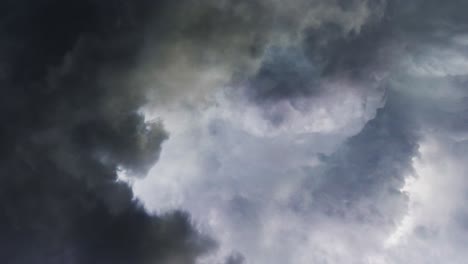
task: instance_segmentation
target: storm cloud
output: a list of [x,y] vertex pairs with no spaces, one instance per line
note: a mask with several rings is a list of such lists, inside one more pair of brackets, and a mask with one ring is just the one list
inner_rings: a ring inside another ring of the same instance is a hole
[[[271,0],[269,12],[275,19],[263,49],[250,72],[234,75],[233,81],[219,89],[212,106],[157,109],[152,114],[162,116],[173,137],[167,141],[159,163],[152,170],[149,177],[133,187],[150,210],[165,211],[171,208],[186,208],[222,241],[218,258],[225,259],[233,249],[241,252],[248,263],[415,263],[440,262],[463,263],[462,239],[456,234],[466,234],[461,226],[465,185],[457,154],[466,137],[466,28],[468,21],[462,14],[463,1],[329,1],[294,2],[288,7],[274,9],[276,2]],[[170,201],[166,206],[157,206],[159,201]],[[438,200],[445,191],[448,198]],[[423,253],[435,250],[440,255]],[[255,32],[258,28],[253,26],[248,32]],[[175,169],[176,164],[183,164],[183,168]],[[431,170],[443,173],[438,177]],[[285,19],[284,13],[294,14]],[[161,193],[150,193],[157,188]],[[452,189],[455,182],[460,186]]]
[[139,109],[145,103],[143,87],[132,79],[131,73],[137,66],[139,53],[143,49],[146,27],[158,6],[149,2],[140,1],[129,4],[122,2],[101,3],[88,1],[66,3],[59,1],[2,1],[1,36],[2,40],[1,57],[2,64],[1,129],[1,228],[0,257],[4,263],[193,263],[198,256],[214,246],[214,242],[193,229],[188,213],[174,212],[159,216],[147,214],[125,182],[119,181],[118,174],[144,175],[158,158],[162,142],[169,136],[160,123],[145,121]]
[[21,0],[0,2],[0,202],[0,260],[6,263],[185,263],[224,264],[245,263],[464,263],[467,227],[466,182],[468,90],[468,20],[464,1],[382,0],[294,0],[286,2],[274,0],[90,1]]

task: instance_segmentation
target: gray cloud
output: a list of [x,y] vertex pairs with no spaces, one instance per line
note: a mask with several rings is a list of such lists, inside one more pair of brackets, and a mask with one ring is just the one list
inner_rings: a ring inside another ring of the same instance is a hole
[[[399,191],[403,186],[405,176],[412,171],[411,159],[418,154],[419,128],[413,120],[412,102],[400,94],[389,92],[386,98],[385,106],[377,111],[375,118],[369,121],[358,134],[350,138],[331,155],[322,157],[325,164],[324,174],[319,186],[311,186],[318,189],[318,193],[313,196],[319,206],[324,206],[325,210],[332,210],[328,213],[344,213],[348,210],[355,214],[354,202],[358,203],[362,198],[366,199],[377,196],[389,196],[384,199],[392,199],[392,196],[400,196],[403,206],[405,198],[399,195]],[[365,208],[376,213],[394,215],[385,208],[383,212],[376,201],[370,205],[376,208]],[[315,175],[311,175],[312,184],[317,184],[314,180]]]
[[[234,82],[223,89],[214,107],[164,111],[158,108],[155,112],[165,117],[168,129],[175,132],[163,151],[161,160],[149,178],[135,188],[148,208],[163,210],[169,208],[188,208],[197,219],[201,219],[222,243],[220,257],[222,262],[233,248],[242,253],[247,263],[409,263],[443,262],[462,263],[464,253],[460,250],[464,207],[460,205],[466,185],[457,170],[464,171],[452,147],[466,139],[465,115],[466,111],[466,20],[460,8],[466,5],[460,1],[439,2],[435,1],[310,1],[294,1],[287,7],[275,9],[277,1],[271,1],[267,12],[277,19],[268,33],[263,50],[247,73],[235,75]],[[350,122],[340,128],[338,116]],[[157,206],[161,200],[170,200],[172,205]],[[440,255],[426,253],[438,248]],[[353,103],[360,106],[353,116]],[[184,164],[184,169],[175,169],[175,164]],[[438,176],[430,171],[435,171],[447,177]],[[333,109],[340,109],[335,117]]]
[[[196,263],[321,263],[426,263],[442,259],[460,264],[466,228],[464,166],[466,131],[467,22],[463,1],[359,1],[292,0],[288,2],[272,0],[240,1],[105,1],[62,2],[25,0],[0,3],[0,84],[3,90],[0,99],[0,155],[2,232],[0,256],[8,263],[28,263],[34,260],[51,263]],[[125,181],[146,174],[159,159],[148,178],[135,182],[134,190],[150,211],[168,211],[162,214],[148,214]],[[212,234],[220,243],[220,250],[204,256],[216,244],[196,229]],[[171,209],[187,209],[191,214],[175,212]],[[432,256],[426,253],[436,248],[440,254]]]

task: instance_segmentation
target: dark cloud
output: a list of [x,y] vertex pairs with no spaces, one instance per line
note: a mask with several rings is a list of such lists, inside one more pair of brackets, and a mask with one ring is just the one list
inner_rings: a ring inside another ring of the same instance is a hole
[[303,97],[320,96],[328,87],[322,83],[331,78],[348,78],[352,81],[373,82],[375,75],[379,68],[374,68],[380,58],[378,52],[385,35],[373,28],[364,27],[360,33],[352,32],[348,34],[344,32],[340,25],[333,23],[327,23],[317,28],[306,29],[304,33],[305,37],[302,46],[296,47],[273,47],[267,50],[265,57],[258,71],[248,83],[247,91],[255,101],[264,102],[273,102],[281,100],[292,100]]
[[245,263],[245,259],[243,255],[237,252],[236,252],[234,253],[233,253],[226,258],[225,264],[241,264]]
[[266,58],[255,76],[249,83],[249,87],[247,92],[251,93],[254,98],[259,101],[270,101],[279,100],[283,98],[306,96],[317,92],[318,80],[320,72],[320,63],[315,64],[306,58],[304,53],[301,49],[293,48],[272,47],[267,52]]
[[361,3],[354,1],[347,1],[346,5],[340,1],[333,8],[343,10],[352,14],[359,5],[365,5],[370,14],[366,21],[359,27],[350,29],[348,25],[335,18],[326,18],[318,25],[313,24],[302,28],[301,39],[290,47],[273,47],[268,49],[264,55],[259,69],[256,73],[248,82],[248,93],[255,101],[266,102],[274,102],[280,100],[293,100],[302,97],[317,96],[323,93],[328,87],[322,82],[331,78],[349,78],[350,80],[371,82],[380,68],[378,63],[382,55],[378,53],[383,47],[382,43],[389,38],[389,31],[386,27],[384,13],[380,13],[385,5],[385,1],[369,1]]
[[[132,190],[119,180],[118,173],[136,177],[146,174],[158,159],[162,144],[169,136],[159,122],[145,122],[140,110],[148,103],[166,103],[169,99],[208,93],[227,84],[243,85],[250,104],[265,108],[265,118],[277,125],[292,117],[275,104],[286,101],[299,111],[307,109],[312,100],[295,104],[296,99],[319,98],[327,92],[340,94],[345,89],[357,89],[362,95],[373,88],[387,90],[386,103],[359,133],[349,139],[331,155],[319,155],[322,165],[314,168],[298,192],[302,196],[291,202],[293,207],[311,211],[309,200],[328,216],[352,216],[363,222],[370,215],[383,216],[384,221],[393,222],[406,205],[406,196],[400,192],[406,174],[412,171],[411,159],[418,154],[421,125],[446,133],[463,134],[466,130],[466,93],[466,73],[453,73],[446,69],[436,78],[402,76],[409,68],[400,67],[404,55],[418,67],[431,49],[448,49],[456,55],[466,53],[466,39],[455,41],[454,37],[466,37],[468,4],[461,0],[438,1],[434,0],[392,1],[370,0],[364,1],[292,0],[286,5],[278,0],[202,1],[109,1],[8,0],[0,2],[0,197],[0,260],[7,263],[194,263],[196,258],[214,247],[214,242],[197,232],[191,225],[189,215],[180,211],[158,216],[148,214],[134,197]],[[257,209],[264,203],[253,203],[248,197],[233,195],[225,211],[233,227],[244,226],[248,215],[256,227],[262,218]],[[465,97],[442,101],[420,87],[431,88],[446,85]],[[243,255],[236,253],[220,261],[230,264],[245,262]],[[252,154],[238,159],[256,160],[254,148],[244,148]],[[212,127],[210,140],[224,133],[217,127]],[[420,237],[431,237],[431,232],[421,228]],[[268,165],[267,175],[282,171]],[[220,159],[211,167],[222,168]],[[460,221],[466,221],[466,214],[460,214]],[[334,81],[345,84],[332,88]],[[247,232],[249,238],[256,236],[256,232]],[[466,154],[466,147],[455,150]]]
[[338,1],[334,9],[342,9],[346,13],[353,14],[358,7],[366,6],[369,14],[360,27],[353,28],[336,18],[324,17],[319,25],[312,24],[304,27],[301,32],[301,40],[297,43],[292,43],[292,48],[279,48],[274,46],[265,52],[259,69],[247,82],[247,94],[257,102],[276,102],[280,100],[294,100],[301,97],[319,95],[332,88],[323,84],[331,79],[345,80],[349,82],[359,82],[362,89],[367,89],[380,79],[379,75],[393,73],[397,56],[401,56],[400,48],[414,55],[426,44],[439,45],[452,45],[446,39],[467,31],[468,21],[461,11],[466,4],[462,1],[453,0],[446,3],[441,7],[437,1],[345,1]]
[[168,136],[159,123],[145,123],[139,109],[145,102],[143,89],[130,77],[138,64],[139,53],[145,43],[145,33],[151,18],[163,6],[149,1],[134,1],[130,3],[121,1],[39,1],[3,1],[1,5],[0,27],[2,43],[0,47],[1,74],[0,119],[1,123],[0,152],[0,215],[0,260],[6,263],[194,263],[196,258],[213,246],[213,241],[199,234],[191,225],[190,218],[186,213],[176,212],[159,216],[149,215],[134,197],[128,185],[118,180],[117,173],[120,169],[130,175],[144,175],[158,158],[161,144]]

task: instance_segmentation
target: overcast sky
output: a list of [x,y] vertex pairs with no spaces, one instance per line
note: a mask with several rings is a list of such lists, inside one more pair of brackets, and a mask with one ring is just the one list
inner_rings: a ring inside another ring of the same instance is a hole
[[0,2],[0,203],[0,263],[131,264],[343,264],[464,264],[468,256],[468,67],[468,2],[461,0],[264,0],[98,1],[18,0]]

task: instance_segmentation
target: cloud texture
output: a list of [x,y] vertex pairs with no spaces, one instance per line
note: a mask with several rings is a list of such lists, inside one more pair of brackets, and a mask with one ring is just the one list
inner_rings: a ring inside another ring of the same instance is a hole
[[155,10],[155,5],[144,1],[128,4],[121,2],[115,3],[43,1],[2,2],[2,47],[0,53],[2,63],[1,130],[1,223],[0,258],[6,263],[194,263],[197,256],[213,246],[213,242],[193,229],[186,213],[176,212],[158,216],[149,215],[135,198],[127,184],[118,180],[118,171],[143,176],[158,158],[161,144],[168,137],[160,122],[146,123],[138,110],[144,102],[144,89],[131,75],[137,67],[139,53],[144,45],[145,26]]
[[0,2],[0,124],[0,215],[0,259],[6,263],[204,263],[208,264],[275,263],[464,263],[467,227],[466,182],[468,89],[468,22],[465,1],[408,0],[299,0],[283,1],[273,0],[91,1],[22,0]]
[[[153,115],[162,117],[172,137],[165,143],[160,162],[155,166],[147,179],[134,185],[134,189],[144,200],[147,208],[159,211],[171,208],[187,208],[221,243],[218,260],[228,255],[230,251],[242,253],[245,263],[463,263],[464,253],[459,248],[465,243],[454,235],[467,232],[456,223],[463,206],[454,206],[463,200],[464,188],[427,187],[452,179],[462,186],[461,168],[436,176],[428,171],[444,170],[447,162],[456,168],[454,155],[464,156],[450,146],[461,144],[466,138],[466,36],[467,21],[459,8],[465,4],[460,1],[437,2],[433,1],[317,1],[307,2],[295,1],[288,7],[274,9],[276,1],[270,1],[270,8],[256,16],[273,16],[263,49],[252,71],[242,73],[234,72],[232,80],[218,90],[211,105],[153,109]],[[427,164],[433,155],[442,157],[429,169]],[[439,214],[446,215],[443,220],[425,221]],[[437,202],[441,196],[459,197],[451,199]],[[257,32],[258,27],[252,27],[247,32]],[[157,206],[162,201],[169,201],[165,206]]]

